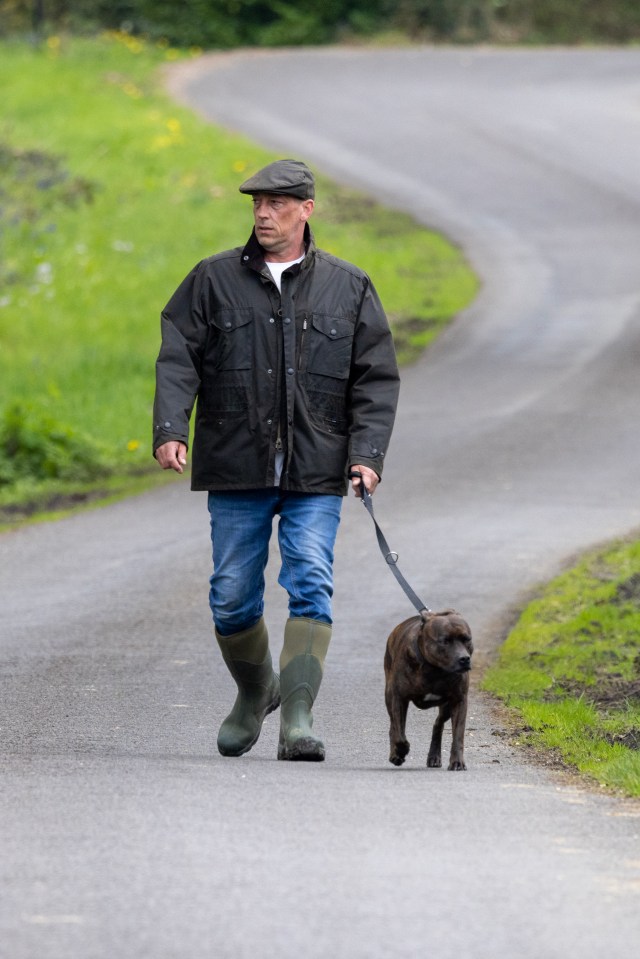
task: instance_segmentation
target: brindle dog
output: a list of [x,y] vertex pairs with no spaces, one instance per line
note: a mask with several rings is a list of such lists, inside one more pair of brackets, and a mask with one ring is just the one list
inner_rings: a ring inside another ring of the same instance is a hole
[[407,712],[410,701],[420,710],[438,706],[439,712],[434,724],[427,762],[427,767],[440,767],[443,726],[450,717],[452,724],[452,745],[448,770],[465,770],[464,753],[464,739],[471,660],[473,646],[470,628],[464,619],[452,609],[436,613],[424,610],[419,614],[397,625],[388,638],[384,662],[385,674],[385,699],[390,718],[390,762],[398,766],[403,764],[410,748],[405,732]]

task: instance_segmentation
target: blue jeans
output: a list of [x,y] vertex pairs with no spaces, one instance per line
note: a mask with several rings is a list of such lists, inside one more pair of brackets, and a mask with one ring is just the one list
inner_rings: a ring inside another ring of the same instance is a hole
[[342,496],[291,492],[275,488],[251,491],[229,492],[210,492],[208,498],[211,526],[214,571],[210,581],[210,605],[215,625],[220,635],[229,635],[252,627],[263,614],[265,581],[264,577],[274,516],[279,515],[278,532],[281,566],[278,582],[289,594],[289,617],[304,617],[332,624],[331,600],[333,593],[333,554],[342,503]]

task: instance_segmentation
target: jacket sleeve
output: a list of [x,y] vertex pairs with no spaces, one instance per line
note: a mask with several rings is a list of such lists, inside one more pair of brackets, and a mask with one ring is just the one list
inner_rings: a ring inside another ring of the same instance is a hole
[[178,288],[161,314],[161,346],[156,365],[156,386],[153,417],[153,451],[166,442],[179,441],[188,445],[189,435],[189,422],[200,384],[201,359],[207,337],[207,323],[202,306],[201,292],[203,275],[202,262],[195,267]]
[[360,464],[368,466],[381,476],[394,422],[399,392],[399,376],[392,337],[386,316],[376,291],[369,278],[365,276],[365,285],[355,329],[349,389],[349,466]]

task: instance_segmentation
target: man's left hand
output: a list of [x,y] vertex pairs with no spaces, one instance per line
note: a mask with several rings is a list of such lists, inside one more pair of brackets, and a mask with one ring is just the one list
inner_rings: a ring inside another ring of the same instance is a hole
[[[353,465],[349,470],[361,473],[367,490],[372,496],[380,479],[377,473],[369,467],[361,465]],[[361,481],[360,477],[355,476],[351,478],[351,485],[357,498],[362,498],[360,487]]]

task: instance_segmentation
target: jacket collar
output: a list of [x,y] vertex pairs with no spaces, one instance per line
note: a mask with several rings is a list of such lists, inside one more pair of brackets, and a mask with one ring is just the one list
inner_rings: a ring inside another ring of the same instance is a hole
[[[243,265],[259,273],[263,273],[265,267],[264,252],[255,235],[255,230],[253,230],[249,239],[242,252],[241,259]],[[305,257],[302,263],[291,268],[293,272],[301,269],[305,270],[309,268],[315,254],[316,249],[314,237],[312,232],[307,222],[304,233]]]

